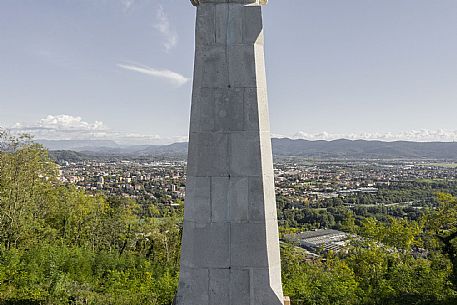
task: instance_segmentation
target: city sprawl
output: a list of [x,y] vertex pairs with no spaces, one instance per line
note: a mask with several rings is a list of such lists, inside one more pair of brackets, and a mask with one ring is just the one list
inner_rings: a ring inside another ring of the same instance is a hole
[[[417,219],[423,207],[433,207],[436,203],[436,192],[454,193],[457,185],[457,164],[450,162],[429,160],[425,161],[409,160],[308,160],[296,157],[286,158],[282,157],[275,160],[275,180],[279,219],[281,224],[292,227],[304,227],[308,229],[323,228],[338,228],[343,210],[350,209],[359,217],[374,216],[381,218],[387,215]],[[87,160],[75,162],[60,160],[61,180],[94,194],[102,192],[108,195],[128,197],[136,200],[140,203],[179,208],[183,205],[185,193],[186,167],[185,161],[177,159],[162,160],[148,159],[127,159],[110,158],[102,160]]]

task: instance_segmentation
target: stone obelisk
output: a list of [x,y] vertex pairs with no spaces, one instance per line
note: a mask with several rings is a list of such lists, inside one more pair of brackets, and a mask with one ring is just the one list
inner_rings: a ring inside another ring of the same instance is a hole
[[277,217],[275,201],[274,178],[267,100],[267,89],[264,59],[264,39],[262,17],[262,6],[267,0],[191,0],[197,7],[195,64],[190,129],[187,181],[180,276],[176,305],[283,305]]

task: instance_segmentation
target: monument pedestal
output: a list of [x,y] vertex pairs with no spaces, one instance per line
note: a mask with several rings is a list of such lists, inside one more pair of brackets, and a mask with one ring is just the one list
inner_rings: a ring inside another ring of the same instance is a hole
[[197,7],[195,64],[190,129],[185,208],[180,277],[176,305],[283,305],[277,217],[275,199],[274,178],[268,112],[264,56],[264,42],[261,0],[193,0]]

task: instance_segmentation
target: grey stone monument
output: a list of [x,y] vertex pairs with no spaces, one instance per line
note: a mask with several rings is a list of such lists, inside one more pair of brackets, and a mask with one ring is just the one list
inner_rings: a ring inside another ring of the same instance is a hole
[[276,206],[275,202],[274,179],[267,99],[267,89],[264,60],[264,39],[262,19],[262,4],[266,4],[266,0],[191,0],[197,7],[195,67],[191,114],[187,182],[179,287],[175,302],[179,305],[282,305],[283,301]]

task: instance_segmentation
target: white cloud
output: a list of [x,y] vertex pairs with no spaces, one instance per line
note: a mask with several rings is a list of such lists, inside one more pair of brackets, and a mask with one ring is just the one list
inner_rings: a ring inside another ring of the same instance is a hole
[[85,121],[80,117],[68,115],[47,115],[49,116],[32,123],[17,123],[8,129],[14,134],[20,134],[25,133],[31,135],[37,140],[110,140],[122,145],[142,145],[165,144],[187,141],[187,137],[183,136],[169,137],[163,137],[159,135],[142,134],[117,131],[108,128],[103,122],[99,121],[89,122]]
[[137,65],[125,64],[118,64],[117,66],[123,69],[132,71],[140,73],[159,78],[164,79],[168,81],[177,86],[181,86],[187,83],[190,79],[185,77],[179,73],[175,72],[165,69],[156,69],[149,67],[141,65],[141,66]]
[[160,33],[164,39],[163,45],[164,49],[168,52],[176,46],[178,42],[178,36],[176,32],[172,27],[169,18],[164,9],[162,5],[159,5],[157,10],[156,15],[158,22],[154,26]]
[[58,115],[56,116],[52,115],[48,115],[46,118],[40,119],[36,125],[43,128],[48,128],[60,130],[70,129],[71,130],[85,130],[89,131],[98,130],[105,130],[106,128],[102,121],[97,121],[90,123],[83,121],[81,117],[77,117],[69,115]]
[[448,142],[457,141],[457,130],[454,131],[441,129],[434,130],[422,129],[420,130],[415,130],[395,133],[391,132],[383,133],[376,132],[370,133],[371,132],[357,133],[327,133],[329,132],[310,133],[302,131],[296,133],[292,138],[298,139],[317,140],[329,140],[344,139],[357,140],[361,139],[366,140],[395,141],[406,141],[429,142],[437,141]]
[[[111,140],[121,145],[140,145],[169,144],[177,142],[184,142],[188,140],[188,136],[163,137],[159,135],[134,133],[113,130],[108,127],[101,121],[88,122],[77,116],[65,115],[49,115],[33,123],[17,123],[8,129],[15,134],[26,133],[31,135],[38,140]],[[366,140],[399,141],[404,140],[408,141],[427,142],[437,141],[446,142],[450,142],[457,141],[457,130],[453,131],[441,129],[435,130],[422,129],[405,132],[391,133],[347,133],[349,134],[322,132],[315,133],[299,132],[290,138],[296,139],[319,140],[327,140],[346,139],[355,140],[362,139]],[[274,133],[272,137],[285,137]]]
[[128,10],[133,7],[134,3],[135,5],[136,0],[121,0],[121,2],[125,9]]
[[109,129],[100,121],[96,121],[91,123],[84,121],[81,117],[77,117],[69,115],[47,115],[49,116],[32,123],[17,123],[10,129],[12,132],[17,134],[22,133],[26,133],[31,135],[38,139],[54,139],[59,140],[80,139],[84,139],[90,137],[100,137],[106,134]]

